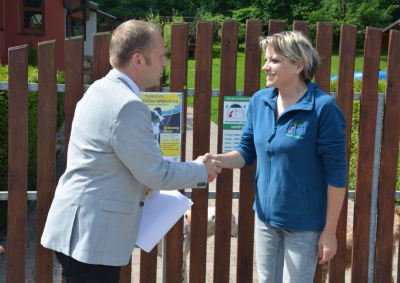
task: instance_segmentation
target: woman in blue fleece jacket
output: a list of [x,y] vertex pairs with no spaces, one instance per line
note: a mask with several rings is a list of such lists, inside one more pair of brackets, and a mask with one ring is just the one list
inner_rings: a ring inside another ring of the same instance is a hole
[[223,168],[240,168],[250,165],[257,159],[257,170],[255,178],[256,192],[254,207],[256,214],[256,253],[259,281],[270,283],[281,282],[312,283],[317,262],[321,264],[330,260],[335,254],[337,249],[336,228],[345,193],[347,164],[345,150],[346,136],[344,131],[346,124],[343,114],[333,98],[319,89],[316,84],[311,82],[320,60],[316,51],[306,37],[295,31],[288,31],[261,38],[260,45],[265,55],[265,63],[262,69],[266,72],[266,88],[255,93],[250,102],[246,117],[246,122],[240,142],[236,150],[225,154],[207,155],[206,158],[214,158],[222,161]]

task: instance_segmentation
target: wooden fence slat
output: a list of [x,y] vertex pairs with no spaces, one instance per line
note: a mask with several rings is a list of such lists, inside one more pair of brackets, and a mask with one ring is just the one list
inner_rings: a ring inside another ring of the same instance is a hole
[[320,89],[327,93],[330,93],[330,83],[331,61],[332,53],[333,31],[333,24],[329,23],[317,23],[316,48],[320,56],[321,60],[321,65],[319,66],[315,75],[315,81],[318,85]]
[[[353,107],[354,93],[353,86],[354,80],[353,75],[355,63],[356,47],[356,40],[357,30],[356,26],[346,25],[342,25],[341,27],[339,53],[338,79],[336,97],[337,103],[342,110],[347,124],[345,131],[346,133],[346,159],[348,164],[350,164],[350,153],[351,141],[352,123]],[[346,192],[338,222],[336,235],[337,237],[338,247],[336,255],[330,262],[330,273],[329,282],[332,283],[340,283],[344,282],[345,276],[345,266],[346,242],[347,219],[348,209],[348,195]],[[349,180],[349,167],[347,170],[347,180]]]
[[[157,246],[156,246],[148,253],[142,250],[141,249],[140,258],[140,282],[143,283],[155,283],[157,279]],[[130,270],[130,266],[125,266],[126,270],[125,269],[126,273],[129,267]],[[120,283],[122,283],[121,280]],[[126,281],[129,282],[131,281]]]
[[[173,92],[183,92],[182,111],[182,139],[181,160],[185,162],[186,148],[185,150],[186,140],[187,110],[187,92],[184,90],[187,82],[188,58],[188,34],[189,28],[188,23],[179,23],[171,25],[171,47],[170,62],[171,66],[170,71],[170,90]],[[165,283],[181,282],[182,278],[183,252],[183,216],[173,227],[168,233],[166,237],[166,256],[165,264],[166,274]],[[181,190],[182,194],[185,190]]]
[[268,35],[273,35],[273,34],[281,32],[286,30],[286,22],[281,20],[269,20]]
[[8,241],[7,245],[7,270],[6,274],[7,282],[12,283],[21,283],[25,282],[25,264],[27,229],[27,196],[28,146],[28,49],[26,45],[8,49],[9,63],[8,71],[9,77],[9,102],[8,125],[9,129],[8,156],[8,214],[7,237]]
[[373,181],[374,148],[375,142],[378,96],[378,76],[380,57],[382,30],[367,27],[364,48],[364,59],[360,105],[359,141],[358,145],[357,164],[356,174],[357,178],[355,196],[353,237],[358,240],[353,242],[353,251],[352,282],[367,282],[368,278],[368,273],[370,218],[371,214],[371,198]]
[[[216,180],[216,200],[215,204],[216,210],[216,219],[214,245],[214,274],[213,282],[229,282],[230,270],[231,227],[233,175],[233,171],[224,169]],[[222,145],[224,113],[224,96],[236,96],[236,81],[238,38],[238,21],[225,21],[222,26],[221,47],[220,84],[219,107],[218,132],[217,153],[222,152]]]
[[[140,283],[155,283],[157,279],[157,245],[148,253],[142,250],[140,254]],[[162,88],[162,78],[160,78],[160,85],[144,89],[147,92],[161,92]],[[131,265],[127,265],[122,268],[121,273],[125,273],[127,279],[131,272]],[[129,283],[129,280],[122,282],[120,279],[120,283]]]
[[295,20],[293,23],[293,30],[300,31],[307,37],[309,37],[309,21],[307,21]]
[[[253,274],[254,228],[254,212],[252,208],[254,201],[255,188],[254,179],[256,168],[256,161],[254,164],[241,170],[240,175],[240,187],[239,210],[238,221],[240,224],[238,228],[238,241],[237,264],[237,283],[243,283],[252,282]],[[262,21],[258,20],[247,20],[246,31],[246,40],[244,76],[244,96],[251,96],[260,89],[261,55],[261,51],[258,40],[262,33]]]
[[64,139],[65,151],[65,161],[67,160],[68,146],[70,137],[72,122],[77,102],[83,97],[84,90],[83,87],[83,37],[81,36],[75,37],[67,38],[65,42],[66,49],[65,50],[65,95],[64,99],[65,125],[65,135]]
[[[318,84],[319,88],[327,93],[330,93],[330,80],[331,58],[332,52],[333,30],[333,24],[327,23],[317,23],[316,45],[316,49],[320,56],[321,60],[321,64],[319,65],[315,75],[315,82]],[[321,283],[322,273],[321,265],[317,264],[316,270],[315,272],[314,283]]]
[[39,243],[41,238],[50,206],[53,199],[56,186],[56,142],[57,120],[57,78],[56,55],[56,41],[38,43],[38,132],[37,171],[37,191],[36,212],[37,216],[36,223],[36,238],[35,261],[35,282],[53,283],[53,251],[46,249]]
[[[196,45],[195,58],[201,58],[201,60],[196,60],[195,67],[195,92],[194,103],[193,126],[193,157],[195,158],[208,152],[210,147],[210,127],[211,105],[211,95],[212,91],[211,86],[213,49],[213,23],[208,21],[198,21],[196,27]],[[208,185],[206,189],[196,189],[192,190],[192,199],[193,203],[192,210],[192,215],[190,257],[190,272],[189,279],[191,283],[205,282],[206,260],[206,252],[207,240],[206,233],[207,229]]]
[[109,50],[110,36],[110,32],[103,32],[97,33],[93,36],[93,57],[92,64],[93,62],[92,69],[92,80],[93,82],[104,77],[108,73],[110,69],[109,58]]
[[399,78],[400,66],[400,55],[399,51],[400,41],[400,32],[392,30],[390,34],[389,43],[387,73],[387,86],[385,100],[383,127],[379,184],[377,227],[375,257],[375,271],[374,282],[390,282],[391,280],[393,261],[392,252],[394,248],[393,243],[393,224],[394,220],[393,215],[394,210],[397,175],[397,169],[399,150],[399,145],[400,125],[398,119],[398,114],[400,107],[400,82]]

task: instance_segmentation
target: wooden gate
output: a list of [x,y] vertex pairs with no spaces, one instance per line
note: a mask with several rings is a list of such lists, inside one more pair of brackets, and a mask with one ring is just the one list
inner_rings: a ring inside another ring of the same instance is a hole
[[[365,41],[358,142],[357,177],[354,203],[354,237],[351,278],[353,282],[368,282],[371,270],[369,263],[372,190],[375,181],[374,176],[378,176],[378,212],[376,216],[376,227],[373,275],[375,282],[390,282],[392,263],[392,236],[394,203],[397,175],[400,125],[397,115],[400,109],[400,32],[394,30],[390,33],[385,101],[380,152],[377,160],[375,152],[378,93],[377,88],[382,29],[367,27]],[[27,100],[28,94],[27,71],[27,46],[9,48],[9,155],[7,277],[7,282],[22,283],[25,279],[25,253],[26,232],[27,214]],[[53,254],[44,248],[39,243],[56,184],[55,164],[56,116],[56,41],[41,42],[38,47],[39,58],[38,165],[35,282],[48,283],[53,282]],[[193,158],[210,151],[210,124],[202,121],[210,121],[212,90],[211,86],[213,39],[213,22],[197,22],[196,41],[196,66],[193,129]],[[254,181],[255,165],[240,171],[239,210],[238,214],[239,232],[237,242],[236,283],[253,282],[254,213],[252,209],[254,198]],[[216,220],[213,282],[229,282],[230,274],[231,248],[230,229],[233,193],[233,174],[231,170],[223,170],[216,183]],[[339,55],[339,74],[336,98],[347,119],[347,155],[349,160],[354,93],[353,88],[353,77],[356,47],[356,26],[341,25]],[[75,105],[84,93],[83,76],[83,37],[66,38],[65,77],[65,143],[68,144]],[[218,139],[217,143],[218,153],[222,150],[223,97],[236,95],[236,76],[238,25],[237,21],[225,21],[222,27]],[[206,248],[207,210],[209,195],[208,189],[192,191],[193,208],[191,253],[190,251],[190,282],[206,282]],[[246,27],[245,62],[243,96],[252,96],[260,87],[261,52],[258,43],[258,38],[262,33],[262,20],[248,20]],[[172,24],[170,91],[187,93],[188,47],[188,24]],[[333,29],[333,25],[329,23],[318,23],[315,37],[316,47],[322,58],[315,80],[323,91],[329,92]],[[181,219],[167,235],[165,282],[181,282],[183,220]],[[344,258],[348,208],[346,196],[337,231],[339,246],[337,254],[330,264],[330,282],[345,282]],[[98,33],[94,37],[93,80],[99,79],[109,71],[108,55],[109,33]],[[156,282],[157,254],[154,250],[150,253],[141,252],[140,265],[140,282],[147,283]],[[286,30],[285,22],[270,20],[268,34]],[[121,270],[121,283],[131,282],[131,263]],[[309,22],[295,21],[293,27],[309,36]],[[321,272],[318,267],[314,282],[321,282]],[[374,174],[376,163],[380,164],[378,174]],[[182,154],[184,160],[186,152],[184,148]]]

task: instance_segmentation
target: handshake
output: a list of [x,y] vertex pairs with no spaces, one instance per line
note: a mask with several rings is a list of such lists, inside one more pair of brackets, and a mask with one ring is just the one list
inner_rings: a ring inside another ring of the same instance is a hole
[[213,182],[218,176],[218,174],[222,172],[222,162],[219,160],[217,155],[211,155],[210,153],[206,153],[204,156],[200,156],[196,159],[202,161],[205,165],[207,171],[208,177],[208,182]]

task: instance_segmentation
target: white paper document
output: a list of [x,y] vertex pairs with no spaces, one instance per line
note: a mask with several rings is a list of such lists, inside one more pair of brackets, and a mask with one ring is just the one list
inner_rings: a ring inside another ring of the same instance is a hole
[[145,201],[136,245],[146,252],[150,252],[165,235],[193,204],[193,202],[177,190],[173,191],[152,191]]

